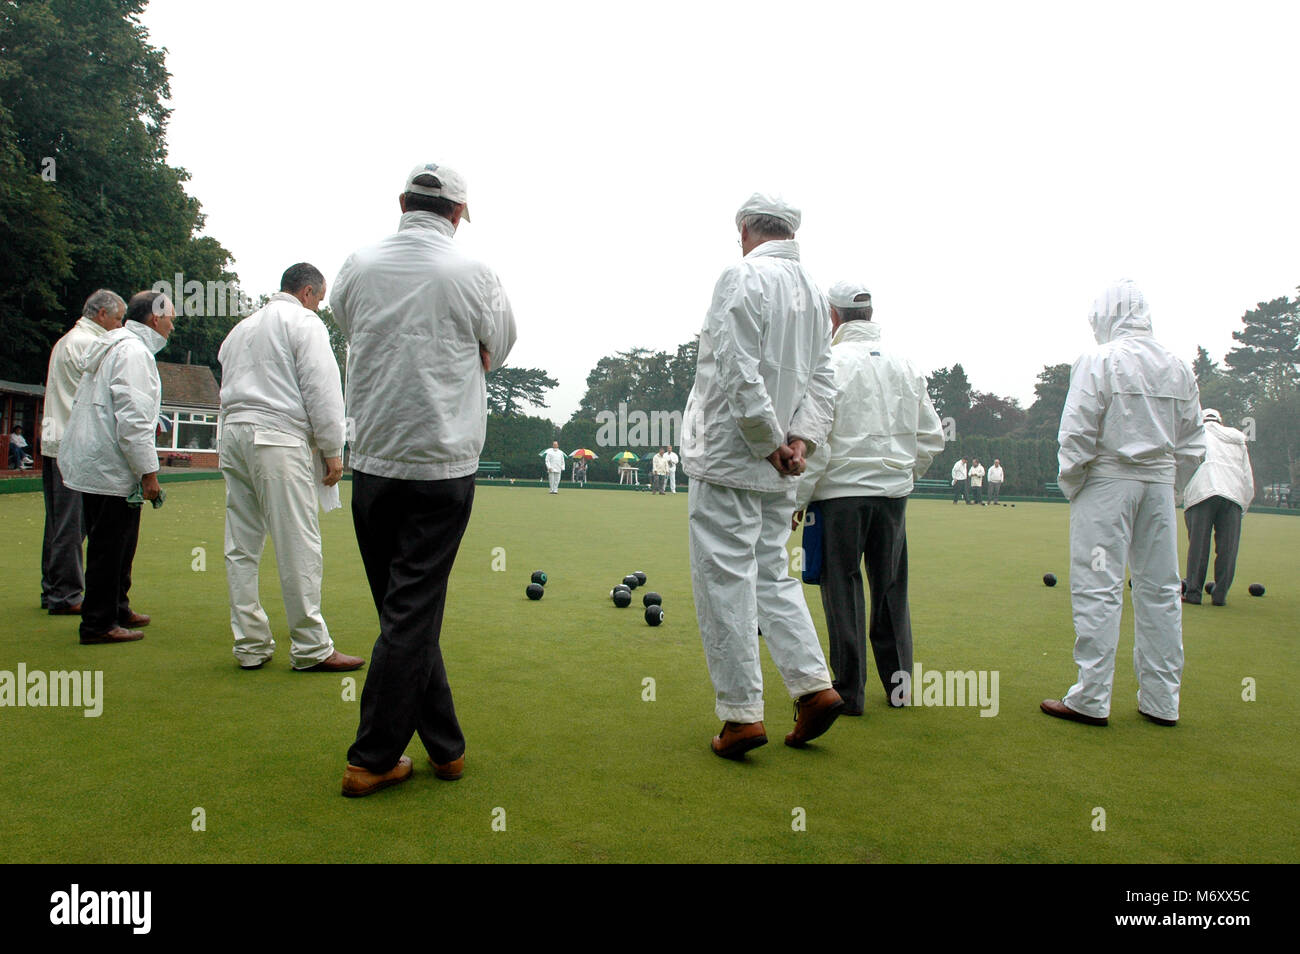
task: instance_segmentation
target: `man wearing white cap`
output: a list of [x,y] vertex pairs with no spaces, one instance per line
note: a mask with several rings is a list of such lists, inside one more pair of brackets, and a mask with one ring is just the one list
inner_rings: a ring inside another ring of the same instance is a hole
[[439,779],[456,780],[463,773],[465,742],[456,714],[439,643],[449,575],[469,519],[486,422],[485,373],[503,365],[516,339],[514,315],[495,271],[459,250],[453,238],[462,218],[469,220],[465,179],[447,166],[429,163],[416,166],[407,177],[398,203],[403,213],[397,233],[348,257],[334,283],[331,300],[336,321],[348,339],[347,410],[352,420],[353,514],[358,543],[381,625],[361,698],[359,727],[341,787],[344,796],[363,796],[411,777],[412,764],[403,751],[417,732]]
[[796,724],[785,743],[798,748],[827,730],[844,707],[831,679],[799,582],[788,576],[786,550],[797,477],[830,433],[833,392],[827,303],[800,262],[795,238],[801,212],[780,199],[755,193],[736,214],[743,260],[725,269],[717,283],[700,337],[696,378],[684,413],[683,466],[690,479],[688,506],[692,580],[698,620],[723,729],[710,743],[716,755],[736,759],[766,742],[758,636],[759,628],[796,707]]
[[1138,679],[1138,713],[1161,726],[1174,726],[1178,720],[1183,654],[1174,491],[1183,487],[1206,454],[1197,385],[1189,365],[1153,339],[1149,307],[1135,283],[1126,280],[1112,285],[1095,302],[1090,317],[1097,346],[1075,361],[1059,431],[1059,485],[1070,503],[1071,589],[1078,679],[1062,700],[1044,700],[1040,708],[1049,715],[1093,725],[1107,725],[1122,609],[1126,563],[1131,571],[1135,630],[1134,668]]
[[1203,414],[1206,442],[1206,458],[1193,476],[1184,491],[1184,514],[1189,540],[1184,602],[1199,604],[1208,566],[1211,534],[1214,538],[1215,556],[1212,605],[1223,606],[1233,580],[1243,517],[1254,497],[1254,478],[1245,436],[1241,431],[1223,425],[1218,410],[1206,409]]
[[905,516],[907,497],[944,445],[943,428],[927,390],[926,377],[906,358],[882,348],[869,289],[860,282],[843,281],[833,285],[828,294],[833,332],[834,416],[829,438],[818,454],[811,458],[798,486],[793,527],[811,502],[819,514],[823,544],[821,596],[827,622],[834,686],[845,702],[845,715],[862,715],[865,703],[867,616],[861,569],[864,562],[870,591],[870,641],[885,696],[890,705],[901,706],[909,700],[913,655],[908,594],[908,561]]

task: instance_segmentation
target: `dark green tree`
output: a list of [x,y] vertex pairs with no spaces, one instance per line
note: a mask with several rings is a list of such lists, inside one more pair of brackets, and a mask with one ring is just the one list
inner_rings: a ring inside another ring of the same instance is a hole
[[1294,302],[1284,296],[1267,302],[1260,302],[1255,309],[1246,312],[1241,319],[1244,327],[1232,333],[1238,344],[1225,357],[1224,361],[1230,373],[1240,379],[1250,379],[1259,398],[1265,400],[1277,399],[1290,390],[1300,385],[1300,296]]
[[549,377],[543,369],[502,367],[486,375],[487,399],[489,413],[504,417],[517,416],[524,404],[539,408],[547,408],[546,392],[558,385],[559,380]]
[[1045,365],[1039,374],[1034,388],[1035,400],[1028,410],[1023,431],[1024,436],[1055,441],[1069,388],[1071,365],[1064,363],[1053,365]]
[[[83,300],[97,287],[113,288],[125,297],[182,273],[187,281],[231,283],[230,256],[215,239],[199,236],[203,223],[199,202],[185,192],[186,171],[167,165],[165,136],[170,92],[163,50],[152,46],[139,19],[145,0],[27,0],[0,3],[0,159],[6,185],[0,189],[0,246],[27,265],[0,273],[0,375],[30,381],[43,380],[50,345],[78,317]],[[180,336],[167,353],[172,358],[184,347],[210,366],[216,358],[204,344],[221,332],[191,332],[187,326],[207,318],[181,316],[176,324]]]
[[958,363],[949,368],[945,367],[935,370],[928,378],[928,392],[941,419],[953,418],[960,434],[972,402],[972,388],[962,365]]

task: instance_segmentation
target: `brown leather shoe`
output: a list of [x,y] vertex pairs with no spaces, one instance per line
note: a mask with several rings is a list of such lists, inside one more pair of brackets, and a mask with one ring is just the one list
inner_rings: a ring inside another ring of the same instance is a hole
[[833,689],[827,689],[801,697],[796,703],[796,724],[794,730],[785,737],[785,745],[793,747],[802,747],[808,742],[825,733],[844,709],[844,704],[840,695]]
[[729,721],[724,723],[721,733],[711,740],[711,748],[714,754],[727,759],[738,760],[742,759],[746,752],[766,744],[767,739],[763,722],[743,724]]
[[81,645],[89,645],[127,642],[140,640],[145,637],[142,631],[125,629],[119,626],[103,634],[92,636],[81,635],[80,640]]
[[1071,709],[1059,700],[1043,700],[1040,705],[1040,709],[1045,713],[1060,718],[1096,726],[1108,726],[1108,717],[1094,717],[1088,716]]
[[126,628],[142,628],[148,625],[152,621],[150,616],[132,611],[129,617],[124,619],[119,620],[119,624]]
[[1139,709],[1139,714],[1148,720],[1158,725],[1168,727],[1173,727],[1177,725],[1177,720],[1171,720],[1155,716]]
[[48,608],[48,614],[56,616],[71,615],[82,615],[82,603],[77,603],[68,606],[57,608]]
[[465,757],[463,753],[460,757],[447,763],[437,763],[429,756],[429,762],[434,767],[436,777],[443,780],[453,781],[458,780],[462,777],[464,770]]
[[390,786],[398,784],[409,779],[412,773],[412,760],[407,756],[401,756],[395,766],[387,772],[380,774],[373,773],[362,767],[348,764],[342,783],[342,794],[346,797],[363,797]]
[[365,664],[364,658],[345,655],[335,650],[328,658],[312,666],[294,670],[300,672],[343,672],[357,670]]

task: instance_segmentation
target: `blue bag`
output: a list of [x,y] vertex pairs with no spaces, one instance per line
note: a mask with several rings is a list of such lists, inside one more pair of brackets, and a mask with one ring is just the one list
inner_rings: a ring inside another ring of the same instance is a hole
[[820,503],[812,502],[805,508],[802,544],[804,555],[802,577],[803,582],[810,585],[820,585],[820,580],[823,561],[823,528]]

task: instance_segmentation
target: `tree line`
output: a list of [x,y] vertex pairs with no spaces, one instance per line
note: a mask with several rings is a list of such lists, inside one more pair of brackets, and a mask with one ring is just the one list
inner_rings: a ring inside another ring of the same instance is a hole
[[[540,369],[502,369],[488,376],[489,420],[484,459],[500,460],[507,475],[535,479],[542,471],[538,451],[558,439],[566,453],[586,446],[602,456],[588,467],[590,481],[617,481],[617,466],[608,457],[626,448],[641,455],[671,440],[663,433],[636,432],[632,413],[669,415],[683,411],[693,382],[699,336],[669,353],[637,348],[601,358],[589,374],[584,398],[565,424],[558,427],[546,418],[524,414],[525,407],[545,408],[545,394],[559,383]],[[1219,364],[1200,347],[1192,364],[1200,388],[1202,406],[1218,408],[1226,423],[1246,430],[1258,487],[1295,482],[1300,444],[1300,296],[1264,302],[1244,314],[1232,336],[1237,343]],[[961,364],[936,369],[927,376],[927,389],[945,426],[947,445],[926,476],[946,481],[957,458],[977,456],[986,467],[999,458],[1006,473],[1005,494],[1041,496],[1057,474],[1057,433],[1069,386],[1070,364],[1043,365],[1034,385],[1034,402],[1024,409],[1017,399],[975,389]],[[608,443],[610,417],[627,426],[614,430],[615,443]]]

